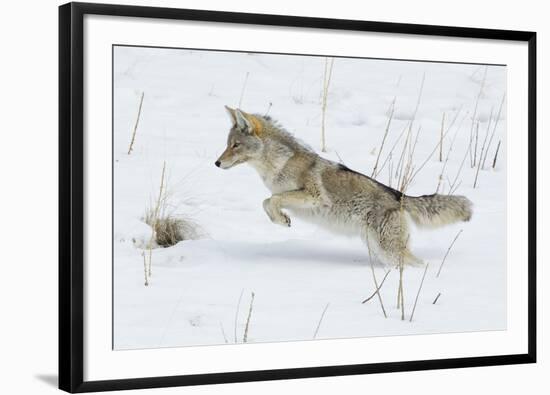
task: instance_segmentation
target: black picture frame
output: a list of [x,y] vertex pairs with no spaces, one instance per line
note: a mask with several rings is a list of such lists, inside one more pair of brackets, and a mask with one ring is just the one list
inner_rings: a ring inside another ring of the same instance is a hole
[[[182,9],[83,3],[69,3],[59,7],[59,388],[69,392],[84,392],[272,380],[352,375],[360,374],[532,363],[536,362],[536,33],[532,32],[348,20]],[[203,374],[94,381],[84,381],[83,319],[84,315],[84,273],[83,269],[84,207],[83,58],[84,43],[83,19],[86,14],[246,24],[286,27],[299,27],[436,36],[528,42],[528,249],[528,353],[522,354],[365,364]]]

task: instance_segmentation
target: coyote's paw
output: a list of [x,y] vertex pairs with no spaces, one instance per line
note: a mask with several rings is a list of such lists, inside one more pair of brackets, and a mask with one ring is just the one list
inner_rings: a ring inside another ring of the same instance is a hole
[[291,225],[291,221],[289,216],[284,213],[280,211],[276,213],[272,213],[268,211],[267,212],[267,213],[270,219],[273,223],[281,225],[286,227],[290,227]]
[[279,219],[278,217],[277,221],[272,221],[274,222],[281,225],[286,227],[290,227],[291,225],[291,220],[289,216],[282,212],[280,212]]
[[266,199],[263,203],[264,210],[272,222],[286,227],[291,227],[291,221],[288,215],[284,213],[279,209],[273,205],[271,199]]

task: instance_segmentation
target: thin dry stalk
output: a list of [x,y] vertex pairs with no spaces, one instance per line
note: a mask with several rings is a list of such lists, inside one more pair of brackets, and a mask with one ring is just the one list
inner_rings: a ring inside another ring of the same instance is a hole
[[272,106],[272,102],[270,102],[266,111],[264,115],[264,117],[268,115],[270,110],[271,110]]
[[334,62],[334,58],[330,58],[330,67],[329,64],[329,58],[325,58],[325,71],[323,88],[322,105],[322,113],[321,136],[321,151],[326,152],[325,126],[327,102],[328,98],[328,93],[333,67]]
[[[420,106],[426,75],[424,72],[423,75],[416,104],[413,114],[408,126],[407,138],[403,147],[402,154],[397,165],[400,173],[398,177],[398,185],[402,184],[402,176],[403,164],[402,162],[404,158],[404,153],[407,147],[407,144],[411,144],[410,139],[413,133],[412,130],[414,122],[416,118],[417,113]],[[411,151],[411,147],[409,145],[409,152]],[[417,137],[418,139],[418,133]]]
[[441,125],[440,134],[439,153],[439,161],[442,162],[443,162],[443,142],[444,132],[445,116],[445,112],[443,112]]
[[501,115],[502,110],[506,95],[506,93],[504,93],[502,97],[501,101],[493,129],[493,130],[490,137],[484,157],[482,167],[483,170],[485,168],[485,164],[487,157],[487,155],[491,146]]
[[398,180],[398,185],[400,184],[401,178],[403,171],[405,160],[405,154],[410,143],[411,134],[412,130],[412,123],[413,122],[409,123],[409,127],[407,133],[397,165],[397,170],[396,168],[395,176]]
[[388,165],[389,175],[388,173],[389,177],[388,185],[391,189],[392,185],[393,164],[392,159],[390,154],[389,161],[389,167]]
[[157,229],[157,224],[162,200],[165,192],[164,188],[165,178],[166,163],[164,160],[162,171],[160,184],[159,193],[155,208],[153,211],[153,218],[151,227],[152,227],[151,235],[148,247],[149,247],[148,272],[148,276],[151,277],[152,273],[152,252],[153,242],[155,238],[155,229]]
[[[404,270],[404,254],[408,244],[409,236],[407,236],[407,239],[401,249],[399,260],[399,274],[398,297],[398,306],[401,310],[401,320],[405,320],[404,292],[403,282]],[[404,199],[401,199],[400,218],[400,234],[403,228],[404,214],[404,207],[403,205]],[[405,192],[404,190],[400,191],[404,194]]]
[[455,237],[447,250],[446,254],[445,254],[441,264],[436,275],[436,277],[439,277],[440,274],[443,266],[450,251],[456,241],[460,235],[463,231],[462,228],[457,234]]
[[391,104],[391,108],[390,112],[384,133],[379,151],[377,157],[373,170],[371,174],[371,177],[375,177],[380,158],[390,127],[392,121],[395,108],[395,103],[396,99],[395,96]]
[[149,285],[147,271],[147,264],[146,257],[144,252],[142,252],[143,261],[144,265],[144,276],[145,280],[144,285],[147,286]]
[[398,288],[397,301],[396,308],[399,309],[400,309],[401,301],[401,284],[399,284]]
[[251,297],[249,309],[247,319],[243,336],[243,343],[246,343],[248,340],[248,335],[249,327],[253,309],[253,304],[255,295],[254,292],[251,292]]
[[411,122],[414,122],[415,119],[419,108],[423,92],[424,85],[425,81],[426,74],[424,72],[423,75],[420,87],[419,94],[417,100],[416,106],[413,114]]
[[488,125],[486,131],[485,137],[482,145],[480,154],[480,158],[478,162],[476,173],[474,181],[473,188],[476,188],[478,178],[480,170],[482,165],[482,162],[481,157],[482,159],[484,153],[485,147],[489,133],[490,128],[491,124],[491,121],[493,113],[493,109],[492,107],[490,114],[489,120],[488,121]]
[[[391,271],[392,270],[388,270],[384,276],[380,284],[370,296],[365,299],[361,302],[363,304],[369,301],[377,295],[384,284],[385,281]],[[375,279],[374,275],[373,276]]]
[[234,342],[237,343],[237,325],[240,307],[241,302],[244,291],[244,289],[242,289],[239,297],[236,311],[234,321]]
[[131,140],[127,154],[130,155],[132,151],[136,135],[137,129],[139,124],[142,107],[144,96],[144,92],[142,92],[138,109],[138,111],[135,124],[134,126]]
[[[462,161],[460,166],[454,179],[450,186],[450,189],[453,190],[458,180],[463,168],[467,157],[470,152],[471,148],[471,144],[469,144]],[[451,193],[452,192],[449,192],[449,196]]]
[[368,233],[366,235],[367,246],[369,255],[369,259],[374,283],[377,291],[376,293],[378,297],[379,301],[384,317],[387,318],[387,315],[383,302],[380,292],[378,292],[379,288],[377,279],[375,273],[374,269],[372,256]]
[[441,294],[442,293],[438,293],[438,294],[432,303],[433,304],[435,305],[439,298],[440,298]]
[[470,154],[470,163],[471,167],[474,167],[472,152],[472,144],[474,136],[474,127],[476,122],[476,118],[479,101],[483,92],[484,86],[485,84],[488,67],[489,66],[486,66],[484,72],[482,80],[480,84],[480,89],[476,98],[473,115],[472,116],[472,122],[470,132],[469,150],[468,151]]
[[[399,267],[399,274],[398,297],[397,307],[401,309],[401,320],[405,320],[404,292],[403,284],[404,266],[404,254],[408,244],[409,236],[408,234],[407,238],[401,248],[398,265]],[[400,215],[399,219],[400,221],[399,234],[401,234],[403,230],[404,222],[404,199],[400,199]],[[404,195],[409,184],[404,182],[400,187],[400,192]],[[409,155],[409,162],[412,161],[412,155]]]
[[376,294],[377,294],[384,317],[387,318],[387,314],[384,307],[381,295],[379,292],[380,287],[378,284],[378,282],[375,274],[374,267],[371,260],[371,270],[373,278],[374,283],[376,288]]
[[462,180],[460,180],[454,187],[450,188],[449,195],[453,195],[458,189],[462,183]]
[[329,304],[328,302],[324,309],[321,315],[314,333],[313,338],[314,339],[316,339],[317,335],[324,317],[327,310],[329,306]]
[[398,188],[403,191],[409,187],[412,181],[412,178],[415,167],[413,164],[413,160],[414,154],[418,140],[419,135],[421,131],[420,125],[416,135],[415,141],[411,149],[411,145],[409,145],[409,151],[404,173]]
[[334,152],[338,159],[341,164],[345,165],[345,163],[341,157],[336,150]]
[[476,166],[477,154],[478,145],[479,133],[479,126],[480,122],[478,120],[476,124],[475,141],[473,159],[473,164],[472,168]]
[[399,286],[398,290],[399,300],[399,306],[401,310],[401,320],[405,320],[404,301],[403,282],[404,264],[402,256],[400,259],[399,268]]
[[398,137],[395,141],[386,157],[384,161],[378,170],[374,177],[375,178],[380,174],[385,167],[388,161],[392,156],[395,149],[405,133],[408,129],[409,125],[407,123],[403,128]]
[[[413,174],[411,177],[411,182],[424,167],[432,157],[438,149],[442,139],[441,139],[428,156],[417,169]],[[458,116],[462,109],[461,107],[448,127],[444,135],[443,134],[443,139],[445,138],[450,131],[454,124]],[[455,137],[456,139],[456,135],[460,129],[460,128],[465,117],[463,117],[463,118],[460,125],[458,126],[457,131],[454,138],[453,139],[453,143]]]
[[492,166],[493,169],[495,169],[498,155],[500,146],[501,145],[501,141],[499,140],[496,150]]
[[436,193],[438,193],[441,186],[446,168],[449,161],[450,155],[453,149],[455,141],[459,131],[460,131],[463,123],[466,118],[467,114],[462,118],[462,119],[454,135],[448,150],[444,164],[438,180],[438,184],[436,189]]
[[455,123],[458,117],[462,112],[462,110],[463,106],[461,105],[455,115],[453,119],[450,124],[449,124],[447,128],[446,133],[451,130]]
[[426,264],[425,268],[421,281],[416,297],[414,303],[411,315],[409,321],[412,322],[415,311],[420,293],[423,285],[424,281],[429,265],[430,264]]
[[249,76],[249,72],[247,72],[244,80],[243,84],[239,101],[238,106],[238,108],[241,108],[247,83]]
[[224,341],[227,345],[228,341],[227,336],[226,336],[222,322],[220,321],[219,323],[222,335],[224,339]]

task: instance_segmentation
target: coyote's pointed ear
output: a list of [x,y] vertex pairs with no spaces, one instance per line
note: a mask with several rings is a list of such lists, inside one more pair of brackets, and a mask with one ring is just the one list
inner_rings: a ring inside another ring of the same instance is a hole
[[230,118],[233,125],[237,124],[236,123],[236,120],[235,109],[233,109],[230,107],[226,105],[224,106]]
[[237,127],[244,132],[253,133],[254,129],[251,123],[247,117],[241,110],[237,109],[234,112],[235,116],[236,124]]

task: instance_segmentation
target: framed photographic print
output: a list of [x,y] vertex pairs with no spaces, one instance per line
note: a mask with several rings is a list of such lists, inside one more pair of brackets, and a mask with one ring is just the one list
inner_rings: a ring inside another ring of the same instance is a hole
[[528,363],[536,361],[536,34],[528,32],[114,5],[70,3],[60,7],[59,59],[60,141],[59,383],[62,390],[80,392]]

